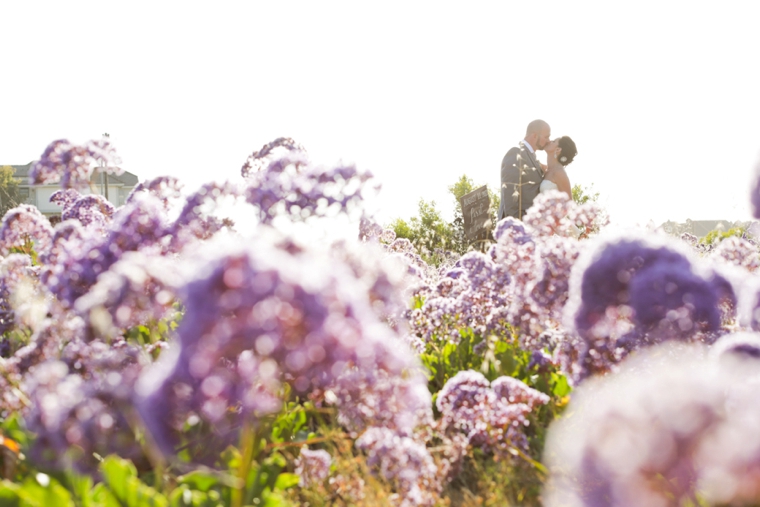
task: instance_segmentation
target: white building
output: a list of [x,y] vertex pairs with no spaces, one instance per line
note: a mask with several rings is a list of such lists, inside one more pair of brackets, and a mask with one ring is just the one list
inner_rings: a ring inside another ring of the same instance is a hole
[[[15,177],[19,182],[20,197],[23,203],[34,205],[48,218],[61,215],[61,207],[51,202],[50,197],[54,191],[61,189],[60,184],[54,183],[43,185],[30,185],[28,175],[34,161],[24,165],[12,165]],[[107,174],[107,188],[108,200],[116,207],[123,205],[127,197],[138,182],[137,176],[127,171],[118,176]],[[105,196],[106,191],[105,179],[106,175],[102,173],[95,173],[89,187],[77,190],[83,194],[99,194]]]

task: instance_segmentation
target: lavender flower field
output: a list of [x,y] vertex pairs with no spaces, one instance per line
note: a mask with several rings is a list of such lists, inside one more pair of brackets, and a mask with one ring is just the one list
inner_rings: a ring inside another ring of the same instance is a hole
[[[352,166],[321,167],[292,139],[280,138],[254,152],[243,164],[239,181],[207,184],[188,195],[178,179],[167,177],[141,183],[118,209],[99,195],[82,193],[102,159],[110,172],[119,166],[115,150],[105,140],[78,146],[61,139],[50,144],[29,174],[33,182],[61,182],[52,199],[64,209],[55,227],[35,207],[22,205],[5,214],[0,229],[0,505],[37,506],[461,506],[544,505],[548,507],[760,505],[760,246],[748,235],[711,243],[649,231],[617,231],[607,226],[605,213],[591,201],[580,206],[559,192],[540,195],[522,222],[508,218],[495,225],[494,240],[482,251],[445,255],[441,265],[428,265],[416,246],[375,222],[365,209],[366,197],[378,187],[371,175]],[[355,240],[312,242],[292,231],[338,217],[358,223]],[[222,212],[234,207],[247,223],[236,223]],[[750,198],[760,203],[757,187]]]

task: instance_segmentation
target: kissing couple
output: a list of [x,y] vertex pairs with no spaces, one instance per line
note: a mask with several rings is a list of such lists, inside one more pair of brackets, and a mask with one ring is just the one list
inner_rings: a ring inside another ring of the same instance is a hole
[[[522,220],[526,210],[532,206],[535,197],[540,193],[556,190],[564,192],[572,199],[571,185],[565,169],[573,160],[577,153],[576,145],[570,137],[564,136],[551,140],[551,128],[544,120],[535,120],[528,124],[524,140],[517,146],[510,149],[504,157],[501,166],[501,197],[498,215],[498,221],[508,216]],[[536,150],[544,150],[547,155],[547,165],[537,161]]]

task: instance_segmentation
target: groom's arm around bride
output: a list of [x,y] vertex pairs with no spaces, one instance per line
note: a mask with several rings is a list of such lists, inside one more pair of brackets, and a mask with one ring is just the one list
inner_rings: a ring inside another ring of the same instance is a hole
[[528,125],[525,138],[519,145],[509,150],[503,159],[501,167],[501,199],[498,216],[498,221],[508,216],[520,219],[524,216],[525,212],[533,203],[534,198],[538,195],[540,184],[544,174],[540,164],[537,160],[535,150],[544,148],[548,142],[551,134],[549,125],[541,120],[535,120]]

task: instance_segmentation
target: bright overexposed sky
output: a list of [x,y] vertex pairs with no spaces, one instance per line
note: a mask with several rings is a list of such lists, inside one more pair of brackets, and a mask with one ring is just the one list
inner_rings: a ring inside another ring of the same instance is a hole
[[522,139],[527,122],[540,117],[550,123],[553,135],[570,135],[580,151],[568,172],[572,183],[593,184],[613,221],[624,223],[694,219],[749,219],[748,182],[760,155],[760,3],[749,1],[525,2],[426,2],[409,0],[376,2],[76,2],[1,2],[0,12],[0,164],[23,164],[38,158],[49,142],[63,137],[78,143],[110,133],[125,169],[143,179],[164,174],[180,175],[191,188],[209,180],[236,179],[247,155],[278,136],[293,137],[307,148],[313,161],[327,165],[343,160],[373,172],[384,185],[379,201],[381,222],[416,214],[418,199],[435,200],[448,218],[453,214],[453,201],[446,188],[464,174],[497,190],[502,155]]

